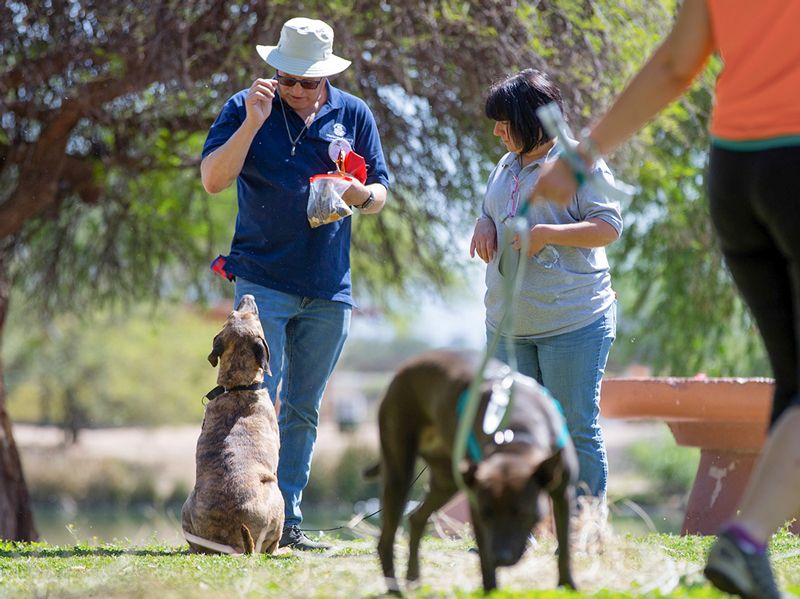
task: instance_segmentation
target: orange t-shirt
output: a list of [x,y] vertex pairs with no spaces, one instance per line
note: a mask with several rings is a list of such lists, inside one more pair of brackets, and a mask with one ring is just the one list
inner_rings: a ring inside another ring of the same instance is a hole
[[788,135],[800,135],[800,0],[709,0],[709,9],[714,40],[724,65],[716,85],[716,95],[711,124],[711,135],[726,140],[756,140]]

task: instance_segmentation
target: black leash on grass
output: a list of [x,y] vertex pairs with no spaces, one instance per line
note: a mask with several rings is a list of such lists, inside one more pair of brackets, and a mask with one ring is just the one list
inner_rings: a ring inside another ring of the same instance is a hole
[[[299,529],[303,532],[330,532],[347,528],[353,528],[362,522],[376,515],[382,511],[382,508],[379,509],[368,515],[361,517],[358,521],[353,524],[347,524],[332,528],[322,529]],[[411,483],[411,488],[428,468],[425,465]]]

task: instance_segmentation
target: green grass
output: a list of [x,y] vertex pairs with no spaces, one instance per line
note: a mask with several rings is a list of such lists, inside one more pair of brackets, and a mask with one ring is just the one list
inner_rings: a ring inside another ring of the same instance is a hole
[[[123,543],[93,545],[53,546],[45,544],[0,543],[0,597],[97,598],[157,598],[356,597],[378,597],[385,591],[372,539],[350,541],[337,541],[338,550],[330,554],[293,554],[243,557],[192,555],[184,547],[153,544],[139,547]],[[712,538],[692,536],[650,535],[643,537],[610,537],[600,551],[593,554],[576,553],[573,572],[582,592],[554,589],[556,572],[553,541],[544,539],[516,566],[499,571],[500,590],[491,595],[492,599],[532,597],[548,598],[589,597],[608,599],[635,597],[724,597],[708,585],[701,574],[703,559]],[[416,597],[477,597],[480,584],[477,557],[467,551],[470,542],[443,540],[430,537],[423,540],[422,586],[417,590]],[[784,589],[800,594],[800,537],[780,532],[771,543],[773,565]],[[405,538],[397,544],[398,566],[403,571],[406,558]]]

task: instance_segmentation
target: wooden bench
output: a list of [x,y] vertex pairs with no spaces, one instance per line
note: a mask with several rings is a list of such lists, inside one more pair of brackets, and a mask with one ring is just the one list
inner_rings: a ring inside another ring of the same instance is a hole
[[[774,385],[772,379],[752,378],[609,378],[603,380],[601,395],[601,414],[607,418],[663,421],[668,425],[678,445],[700,448],[700,460],[695,480],[689,496],[682,529],[682,534],[715,534],[721,525],[735,514],[747,483],[765,441]],[[793,531],[800,533],[800,526],[796,522]]]

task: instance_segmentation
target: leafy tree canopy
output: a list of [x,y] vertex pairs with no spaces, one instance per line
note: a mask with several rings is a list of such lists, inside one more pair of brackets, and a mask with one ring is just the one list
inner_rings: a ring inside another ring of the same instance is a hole
[[[378,299],[421,282],[442,287],[455,281],[467,223],[477,213],[486,174],[501,152],[481,109],[489,83],[524,66],[547,69],[562,86],[568,114],[577,130],[609,102],[670,26],[676,3],[597,0],[382,2],[311,1],[307,3],[199,0],[188,4],[175,0],[114,2],[45,0],[17,1],[0,2],[0,238],[19,294],[51,309],[76,308],[115,298],[133,299],[180,292],[209,293],[208,260],[227,245],[234,211],[231,191],[222,198],[209,198],[199,185],[198,155],[206,130],[227,97],[267,71],[254,51],[255,43],[274,43],[284,21],[300,13],[325,19],[336,31],[335,51],[354,63],[335,83],[367,100],[376,115],[393,178],[391,202],[378,217],[357,219],[353,245],[354,280]],[[733,368],[757,369],[760,348],[713,245],[702,185],[711,74],[611,161],[621,178],[639,183],[642,192],[625,210],[627,231],[612,249],[624,310],[624,336],[642,339],[630,352],[676,374],[724,373]]]

